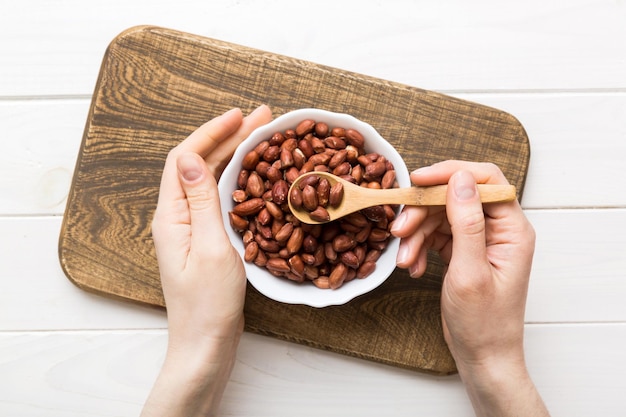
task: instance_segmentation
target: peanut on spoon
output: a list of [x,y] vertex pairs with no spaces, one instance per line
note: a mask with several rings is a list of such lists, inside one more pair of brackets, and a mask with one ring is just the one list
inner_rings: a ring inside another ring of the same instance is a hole
[[[372,189],[359,186],[327,172],[309,172],[300,176],[294,181],[289,189],[288,205],[293,215],[302,222],[310,224],[320,224],[332,221],[368,207],[387,204],[398,205],[430,206],[445,205],[446,201],[447,185],[382,189]],[[513,185],[478,184],[478,189],[482,203],[505,202],[515,200],[517,191]],[[322,195],[328,196],[322,198],[328,201],[319,201]],[[329,190],[317,190],[321,187]]]

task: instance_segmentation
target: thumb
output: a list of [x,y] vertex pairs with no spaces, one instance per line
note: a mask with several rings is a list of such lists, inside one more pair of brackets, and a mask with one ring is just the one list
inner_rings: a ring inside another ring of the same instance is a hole
[[446,211],[452,234],[452,255],[449,266],[460,268],[465,276],[477,276],[479,272],[483,271],[487,263],[485,232],[485,219],[482,205],[473,175],[467,171],[458,171],[450,178],[446,204]]
[[195,153],[189,152],[180,155],[177,159],[177,168],[182,188],[186,196],[189,211],[191,227],[191,247],[195,251],[204,251],[211,248],[214,242],[223,242],[223,236],[219,233],[222,223],[219,196],[215,179],[209,172],[205,162],[201,156]]

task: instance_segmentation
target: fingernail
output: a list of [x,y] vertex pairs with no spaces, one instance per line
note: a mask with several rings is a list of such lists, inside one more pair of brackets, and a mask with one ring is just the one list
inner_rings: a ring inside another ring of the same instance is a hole
[[389,230],[393,233],[398,231],[402,229],[406,223],[407,219],[407,216],[405,212],[401,212],[392,224],[391,230]]
[[408,259],[409,251],[408,245],[403,242],[401,242],[399,248],[396,260],[397,264],[402,264],[406,263],[407,259]]
[[466,171],[460,171],[454,174],[454,191],[457,199],[462,201],[467,200],[474,198],[476,191],[476,184],[472,174]]
[[418,278],[419,276],[418,274],[419,264],[415,263],[409,267],[409,274],[411,278]]
[[181,175],[185,181],[190,182],[194,182],[202,176],[202,169],[199,165],[197,158],[192,154],[186,153],[188,154],[182,154],[178,159],[178,168]]
[[250,115],[252,115],[259,111],[260,111],[268,106],[264,104],[263,104],[259,106],[250,113]]
[[233,108],[227,111],[220,116],[222,117],[226,117],[230,115],[231,113],[240,112],[241,112],[241,109],[237,107],[238,108]]
[[410,174],[414,175],[419,175],[423,174],[429,170],[430,168],[430,166],[424,166],[426,167],[421,167],[415,170]]

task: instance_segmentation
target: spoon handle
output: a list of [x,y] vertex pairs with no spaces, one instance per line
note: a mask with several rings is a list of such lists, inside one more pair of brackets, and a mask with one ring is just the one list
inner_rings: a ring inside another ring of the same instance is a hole
[[[376,200],[379,200],[381,204],[399,204],[406,205],[427,206],[446,205],[447,185],[436,185],[438,186],[418,187],[412,187],[382,190],[376,190],[371,194],[372,198],[376,194]],[[506,202],[516,199],[516,188],[512,185],[478,184],[477,187],[482,203]]]

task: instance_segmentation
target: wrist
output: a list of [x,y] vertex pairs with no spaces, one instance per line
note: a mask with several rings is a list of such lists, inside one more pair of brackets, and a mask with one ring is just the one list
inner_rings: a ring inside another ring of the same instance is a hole
[[[175,333],[170,333],[166,355],[162,370],[167,373],[185,378],[196,386],[209,389],[215,386],[225,386],[235,361],[237,349],[243,329],[243,317],[239,324],[230,326],[226,330],[211,332],[193,337],[189,334],[180,335]],[[217,382],[221,384],[212,384]]]
[[529,375],[523,359],[501,359],[494,358],[470,364],[464,363],[459,366],[459,374],[465,386],[477,416],[497,416],[524,415],[521,411],[528,405],[529,399],[533,401],[539,398],[534,385]]
[[216,415],[221,399],[235,362],[238,343],[243,329],[243,325],[225,337],[208,337],[194,338],[195,343],[178,343],[176,338],[170,337],[164,363],[150,395],[144,407],[142,417],[169,415],[202,415],[211,416]]
[[509,381],[516,381],[528,379],[528,373],[525,364],[523,360],[499,360],[495,358],[472,363],[457,363],[458,372],[464,384],[482,392],[486,392],[495,390],[500,387],[504,389]]

